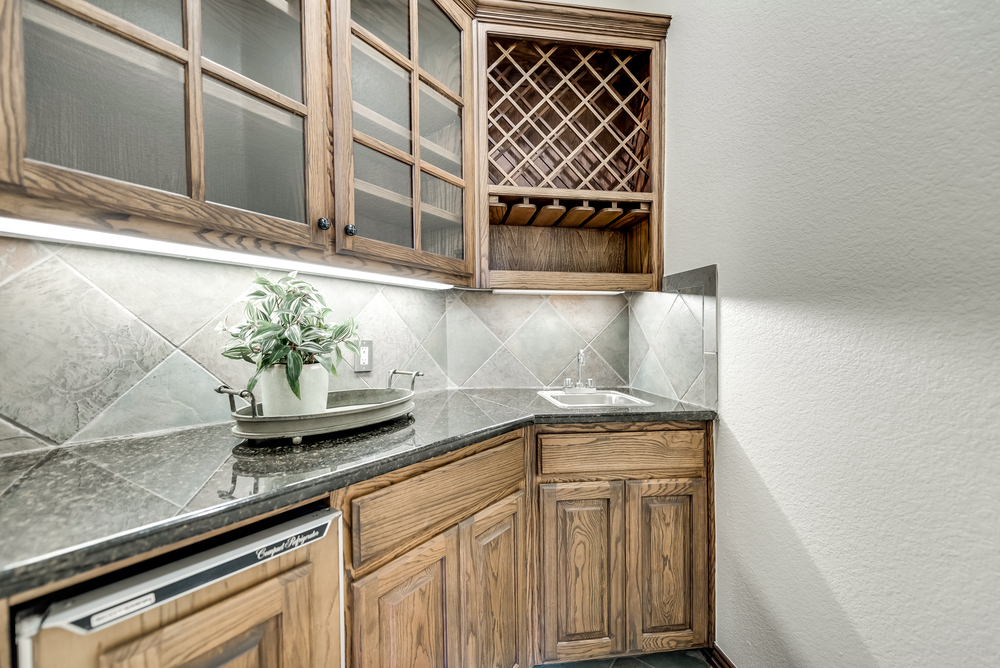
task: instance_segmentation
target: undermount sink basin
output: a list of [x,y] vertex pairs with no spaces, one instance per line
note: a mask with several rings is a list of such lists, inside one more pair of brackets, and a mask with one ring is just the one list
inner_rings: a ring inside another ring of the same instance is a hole
[[544,398],[556,406],[562,408],[649,406],[653,403],[616,391],[599,391],[587,393],[572,393],[561,390],[538,391],[538,395]]

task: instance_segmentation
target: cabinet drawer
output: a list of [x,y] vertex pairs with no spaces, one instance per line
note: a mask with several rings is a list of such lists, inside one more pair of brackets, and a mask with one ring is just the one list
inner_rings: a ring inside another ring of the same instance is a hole
[[353,568],[361,568],[408,545],[413,545],[445,529],[515,491],[524,484],[524,438],[520,437],[489,450],[450,464],[356,499],[352,503]]
[[540,473],[544,475],[569,474],[621,474],[635,472],[643,477],[703,477],[705,473],[705,432],[701,430],[606,433],[542,434],[538,436]]

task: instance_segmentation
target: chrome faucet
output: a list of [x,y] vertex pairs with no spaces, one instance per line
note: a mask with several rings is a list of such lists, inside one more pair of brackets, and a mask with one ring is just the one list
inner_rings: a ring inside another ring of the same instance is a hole
[[563,391],[570,393],[590,393],[596,390],[593,379],[588,379],[584,385],[583,375],[585,360],[585,353],[584,349],[580,349],[577,356],[578,368],[578,379],[574,386],[571,378],[566,377],[563,386]]

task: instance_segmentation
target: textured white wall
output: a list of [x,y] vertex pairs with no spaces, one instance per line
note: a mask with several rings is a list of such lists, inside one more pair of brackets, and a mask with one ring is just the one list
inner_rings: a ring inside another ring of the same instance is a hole
[[[1000,276],[1000,13],[995,0],[818,1],[784,0],[646,0],[617,7],[673,14],[668,45],[668,122],[667,273],[719,263],[721,424],[717,447],[718,643],[739,668],[878,666],[1000,665]],[[612,6],[610,0],[577,3]]]

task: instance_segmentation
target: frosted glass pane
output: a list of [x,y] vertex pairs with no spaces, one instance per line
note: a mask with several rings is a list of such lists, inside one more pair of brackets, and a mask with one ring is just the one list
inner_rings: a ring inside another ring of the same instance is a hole
[[418,11],[419,41],[419,66],[461,96],[462,90],[461,31],[433,0],[419,0]]
[[420,111],[421,159],[429,163],[457,176],[462,176],[462,121],[459,107],[430,88],[423,86],[420,91]]
[[302,101],[302,58],[300,0],[203,0],[203,56],[227,67],[253,80],[296,100]]
[[353,125],[355,129],[408,153],[411,151],[410,74],[354,36],[352,44],[352,77]]
[[206,76],[203,80],[203,98],[205,125],[206,198],[210,201],[299,222],[305,222],[305,176],[303,119]]
[[464,190],[426,173],[421,173],[421,250],[453,258],[464,259],[463,196]]
[[409,8],[407,0],[351,0],[351,16],[352,20],[379,38],[391,47],[406,57],[410,57],[409,34]]
[[87,0],[92,4],[178,45],[183,45],[183,33],[182,0]]
[[410,166],[360,144],[354,143],[355,222],[359,236],[410,248],[414,247],[412,222],[413,218],[412,171]]
[[26,100],[28,137],[27,158],[177,193],[187,194],[184,88],[184,74],[182,66],[35,0],[23,1]]

